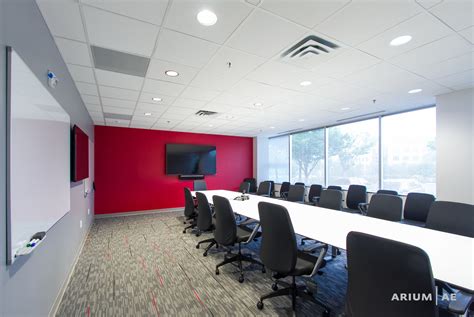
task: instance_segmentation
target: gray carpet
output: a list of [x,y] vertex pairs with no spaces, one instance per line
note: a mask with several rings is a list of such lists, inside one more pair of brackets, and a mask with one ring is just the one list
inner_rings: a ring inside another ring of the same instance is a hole
[[[218,276],[215,275],[215,265],[223,260],[225,252],[212,249],[207,257],[202,256],[204,246],[198,250],[195,246],[197,241],[212,237],[211,233],[203,234],[198,238],[192,233],[182,234],[183,225],[181,213],[164,213],[157,214],[99,219],[95,219],[57,313],[58,316],[240,316],[266,315],[279,316],[289,316],[296,315],[292,312],[290,298],[282,297],[265,301],[265,307],[261,312],[255,307],[260,296],[271,291],[272,280],[270,272],[263,274],[258,266],[245,264],[245,282],[241,284],[237,280],[239,275],[236,267],[230,264],[222,267]],[[314,277],[318,284],[317,298],[328,305],[332,310],[331,316],[335,316],[343,307],[347,278],[347,273],[344,267],[345,257],[344,253],[325,266],[323,275]],[[323,309],[314,303],[298,299],[296,316],[319,316]],[[254,242],[244,249],[244,253],[251,253],[258,259],[258,243]],[[308,281],[298,279],[299,285]]]

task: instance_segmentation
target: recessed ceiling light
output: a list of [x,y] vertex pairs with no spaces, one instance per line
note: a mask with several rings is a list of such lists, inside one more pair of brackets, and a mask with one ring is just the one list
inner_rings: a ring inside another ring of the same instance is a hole
[[275,129],[275,127],[273,126],[268,127],[271,129]]
[[310,81],[303,81],[299,84],[304,87],[311,85],[313,83]]
[[211,124],[207,125],[210,127],[213,127],[213,125]]
[[263,106],[263,103],[259,102],[258,102],[254,103],[255,108],[256,107],[260,107]]
[[200,24],[206,26],[210,26],[214,25],[217,21],[217,17],[215,13],[209,10],[201,10],[197,15],[197,19]]
[[422,91],[423,90],[419,88],[417,89],[413,89],[407,92],[410,94],[413,94],[418,93]]
[[400,36],[393,39],[390,43],[391,46],[399,46],[407,43],[412,40],[412,36],[408,35],[403,35],[405,36]]
[[350,110],[350,107],[344,107],[340,109],[343,111]]
[[299,119],[298,121],[301,122],[305,121],[305,119],[301,118],[303,119]]
[[144,115],[146,116],[150,116],[153,114],[150,112],[145,112]]
[[152,100],[154,101],[158,101],[156,102],[162,101],[162,98],[158,97],[153,97]]
[[166,73],[165,74],[168,76],[172,77],[176,77],[180,74],[176,71],[172,70],[168,70],[164,72]]

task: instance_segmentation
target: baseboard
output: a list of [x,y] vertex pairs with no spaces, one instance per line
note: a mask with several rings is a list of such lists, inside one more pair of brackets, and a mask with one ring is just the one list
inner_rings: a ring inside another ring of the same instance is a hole
[[79,259],[80,255],[81,254],[86,241],[89,234],[92,226],[92,222],[91,222],[84,237],[82,241],[79,249],[77,253],[76,254],[73,265],[68,274],[67,278],[63,284],[56,298],[55,302],[54,302],[48,315],[49,317],[53,317],[56,316],[58,310],[63,297],[72,276],[75,270],[75,268]]
[[183,211],[184,207],[180,207],[176,208],[156,209],[151,210],[137,211],[123,212],[117,213],[101,214],[97,214],[93,217],[96,219],[107,218],[119,217],[130,216],[145,215],[158,213],[171,212]]

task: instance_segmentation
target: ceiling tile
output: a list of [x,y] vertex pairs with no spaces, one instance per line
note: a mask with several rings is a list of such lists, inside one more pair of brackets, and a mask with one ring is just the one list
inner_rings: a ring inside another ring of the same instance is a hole
[[157,48],[153,57],[164,60],[184,65],[200,68],[204,66],[211,58],[215,53],[219,47],[219,46],[211,42],[207,41],[191,36],[166,29],[162,29],[158,39]]
[[160,94],[171,96],[177,96],[182,92],[185,87],[184,85],[168,82],[159,80],[155,80],[147,78],[143,87],[143,91],[156,94],[160,97]]
[[322,63],[318,66],[313,69],[315,73],[326,75],[337,78],[342,78],[350,74],[364,69],[374,65],[381,62],[381,60],[377,58],[365,53],[355,49],[349,49],[331,59],[326,62]]
[[394,26],[421,11],[421,7],[411,0],[388,1],[377,1],[355,0],[349,4],[325,21],[316,27],[315,30],[332,37],[348,45],[356,45]]
[[130,128],[143,129],[150,129],[153,124],[154,123],[144,123],[135,121],[131,121],[130,126]]
[[124,74],[119,73],[110,71],[107,71],[99,69],[95,69],[96,78],[99,85],[108,86],[127,89],[131,90],[135,90],[140,91],[143,84],[143,78],[141,77]]
[[432,79],[444,77],[465,71],[474,68],[474,51],[463,55],[432,64],[424,64],[417,67],[416,72],[421,75],[427,78]]
[[[191,83],[194,86],[221,91],[227,89],[233,85],[247,74],[263,63],[265,59],[229,48],[223,47],[214,57],[210,63],[205,67],[200,72]],[[229,62],[231,63],[229,68]]]
[[60,38],[55,38],[56,44],[65,62],[70,64],[74,64],[91,67],[92,66],[90,58],[88,46],[84,43],[66,39]]
[[[248,15],[252,8],[241,1],[233,0],[221,1],[223,0],[174,0],[168,10],[164,25],[165,27],[217,43],[222,44]],[[213,11],[217,16],[217,23],[211,27],[201,25],[197,20],[196,16],[202,9],[207,9]]]
[[[387,59],[408,51],[415,48],[434,41],[446,36],[452,34],[452,30],[430,14],[426,13],[422,13],[410,19],[401,23],[377,36],[359,45],[358,48],[364,51],[381,58]],[[390,41],[399,36],[403,36],[404,35],[408,35],[412,36],[412,40],[404,45],[396,46],[391,46]]]
[[428,9],[433,6],[442,2],[444,0],[414,0],[425,8]]
[[112,12],[127,16],[139,20],[158,25],[161,25],[168,3],[168,0],[145,0],[123,1],[114,1],[92,0],[79,0],[83,3]]
[[37,0],[37,3],[46,22],[51,32],[54,36],[59,36],[84,42],[86,41],[79,8],[78,4],[71,0],[56,1],[48,0]]
[[424,65],[432,64],[458,56],[462,55],[474,50],[474,46],[470,45],[465,39],[454,33],[453,35],[443,38],[415,49],[391,59],[391,62],[397,65],[415,72]]
[[123,89],[113,87],[103,86],[99,86],[100,95],[103,97],[121,99],[133,101],[137,101],[139,93],[138,91]]
[[124,108],[107,106],[103,106],[103,109],[104,113],[120,114],[127,115],[132,115],[134,111],[133,109]]
[[[174,101],[176,98],[175,96],[171,96],[160,94],[156,94],[144,92],[143,91],[140,95],[139,101],[145,103],[147,103],[159,105],[171,105]],[[161,98],[161,101],[154,101],[153,98],[154,98],[157,97]]]
[[253,71],[246,76],[246,78],[271,85],[279,85],[286,81],[288,76],[292,76],[295,74],[299,74],[302,70],[302,69],[288,64],[270,60]]
[[129,127],[130,121],[131,120],[126,120],[114,119],[106,118],[105,121],[106,125],[109,126],[125,127]]
[[169,107],[167,111],[164,113],[178,114],[184,117],[185,116],[187,116],[195,114],[196,110],[197,109],[179,107],[175,106],[171,106],[173,107]]
[[166,111],[169,107],[167,106],[150,104],[146,103],[141,103],[139,102],[135,110],[135,115],[141,115],[145,113],[146,112],[151,112],[153,117],[154,116],[159,116]]
[[201,109],[207,102],[208,101],[204,101],[180,97],[174,101],[173,106],[189,108],[197,109]]
[[436,82],[440,84],[457,90],[467,88],[474,87],[474,69],[472,69],[463,72],[444,77],[439,78],[435,80]]
[[125,108],[129,108],[134,109],[136,105],[136,101],[134,101],[118,99],[111,98],[101,97],[102,105],[104,106],[108,106]]
[[159,28],[153,25],[104,11],[90,7],[83,7],[84,16],[86,23],[87,30],[89,38],[91,44],[120,51],[133,53],[143,55],[149,57],[152,53]]
[[345,5],[351,1],[349,0],[337,0],[329,1],[325,0],[307,1],[300,1],[297,6],[292,1],[272,0],[264,0],[260,7],[292,21],[307,27],[312,28],[323,21]]
[[95,96],[87,95],[81,95],[81,97],[85,104],[91,104],[100,105],[100,102],[99,97]]
[[[187,84],[194,78],[198,71],[198,69],[196,68],[179,64],[155,59],[152,59],[147,73],[148,78],[158,79],[171,82],[182,84]],[[179,76],[173,77],[168,76],[164,73],[169,70],[173,70],[178,72]]]
[[473,19],[474,5],[472,0],[444,0],[443,2],[430,9],[430,11],[454,29],[458,31],[468,27],[474,25],[474,17]]
[[214,90],[189,86],[183,91],[183,92],[180,97],[184,98],[197,100],[200,101],[209,101],[213,99],[219,95],[219,92]]
[[102,107],[100,105],[92,104],[85,104],[86,107],[89,112],[93,111],[94,112],[102,112]]
[[229,105],[234,106],[248,105],[252,99],[253,96],[247,96],[238,94],[222,93],[212,101],[216,102]]
[[80,94],[89,95],[98,96],[98,93],[97,86],[94,84],[79,82],[75,82],[76,86]]
[[472,44],[474,44],[474,26],[472,26],[470,27],[458,32],[461,36],[462,36]]
[[268,58],[279,53],[284,49],[289,47],[301,39],[302,35],[306,32],[306,29],[291,22],[286,21],[279,17],[261,10],[255,10],[243,24],[232,36],[226,45],[252,54]]
[[377,92],[399,92],[404,93],[413,88],[413,86],[425,80],[426,79],[387,63],[383,62],[364,70],[351,75],[344,79],[357,86],[365,86],[374,88],[374,94]]
[[88,67],[80,66],[69,64],[67,64],[67,66],[72,78],[76,81],[86,82],[91,83],[96,83],[94,75],[92,68]]

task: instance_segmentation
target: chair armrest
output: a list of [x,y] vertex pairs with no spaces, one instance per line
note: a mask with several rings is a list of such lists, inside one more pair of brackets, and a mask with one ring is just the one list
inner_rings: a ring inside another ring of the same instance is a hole
[[[317,259],[314,266],[312,271],[308,277],[312,277],[316,275],[322,266],[324,261],[324,258],[326,254],[328,249],[328,245],[326,244],[321,244],[314,248],[312,249],[315,250],[320,249],[320,251],[318,255],[317,254]],[[310,255],[305,252],[301,251],[302,254],[307,254],[308,257]]]
[[251,234],[248,239],[243,243],[246,244],[247,244],[253,241],[253,240],[256,236],[260,227],[260,226],[259,222],[254,228]]
[[464,293],[460,291],[456,293],[455,294],[455,300],[451,300],[449,301],[448,310],[449,311],[456,314],[461,315],[465,314],[468,309],[473,301],[473,296],[468,294],[464,294]]
[[248,219],[240,223],[239,222],[239,226],[243,225],[247,225],[251,224],[258,223],[258,221],[254,219],[250,218],[248,218]]
[[366,215],[368,210],[369,203],[359,203],[358,206],[359,211],[364,215]]

